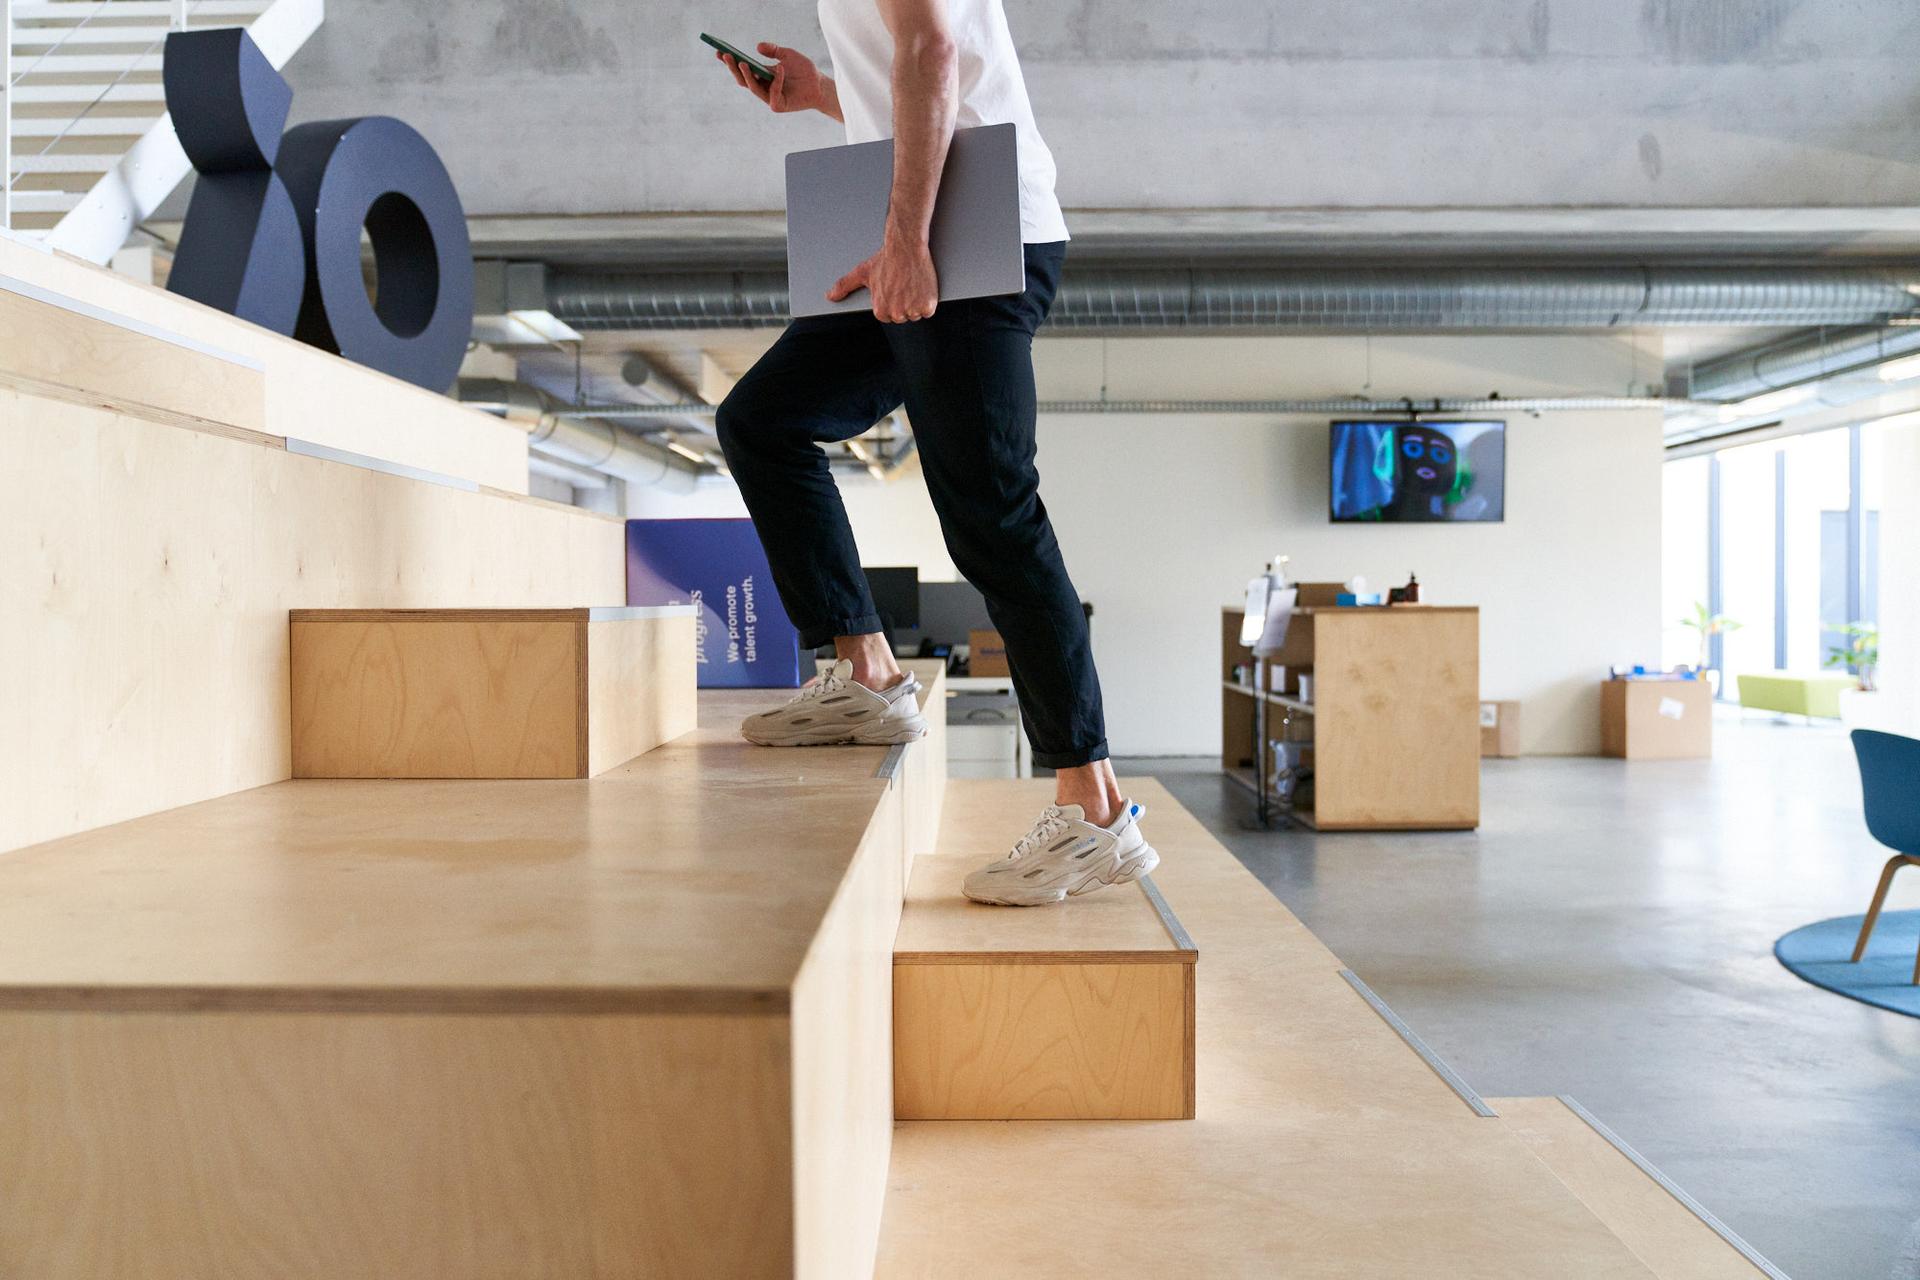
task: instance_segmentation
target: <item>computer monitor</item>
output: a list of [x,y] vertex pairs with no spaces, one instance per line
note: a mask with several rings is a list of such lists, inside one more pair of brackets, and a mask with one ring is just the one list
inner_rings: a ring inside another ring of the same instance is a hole
[[919,629],[920,624],[920,590],[917,567],[863,567],[873,601],[889,634]]

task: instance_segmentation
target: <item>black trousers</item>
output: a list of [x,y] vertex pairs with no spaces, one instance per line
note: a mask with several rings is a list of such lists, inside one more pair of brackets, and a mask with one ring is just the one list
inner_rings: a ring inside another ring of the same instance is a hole
[[1035,456],[1036,393],[1031,360],[1031,338],[1052,304],[1064,258],[1064,243],[1026,245],[1026,290],[1020,294],[942,303],[928,320],[888,325],[864,313],[797,319],[725,398],[715,419],[719,439],[767,553],[778,592],[806,647],[882,630],[844,508],[820,443],[852,439],[904,403],[948,550],[958,568],[981,592],[1002,638],[1037,764],[1057,769],[1107,758],[1102,702],[1085,618],[1038,490]]

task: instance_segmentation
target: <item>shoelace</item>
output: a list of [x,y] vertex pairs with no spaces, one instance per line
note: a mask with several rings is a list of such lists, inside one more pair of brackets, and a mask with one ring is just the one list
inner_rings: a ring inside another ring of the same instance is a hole
[[1067,829],[1069,819],[1057,805],[1048,805],[1035,827],[1018,841],[1009,855],[1009,860],[1017,860],[1027,853],[1031,852]]
[[[815,699],[843,688],[854,682],[850,678],[841,681],[831,668],[801,688],[789,701],[789,705]],[[897,688],[902,690],[917,689],[917,678],[909,673]],[[891,697],[890,691],[882,697]]]
[[843,688],[846,682],[842,680],[830,669],[800,689],[789,701],[791,705],[815,699]]

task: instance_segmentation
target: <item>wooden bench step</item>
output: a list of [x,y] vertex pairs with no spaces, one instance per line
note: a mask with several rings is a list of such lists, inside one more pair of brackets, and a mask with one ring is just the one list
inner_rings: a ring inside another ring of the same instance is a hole
[[[1477,1115],[1340,976],[1341,963],[1158,783],[1134,778],[1124,788],[1149,807],[1146,829],[1163,859],[1153,878],[1207,954],[1198,972],[1199,1084],[1195,1119],[1179,1123],[1086,1123],[1075,1119],[1003,1123],[897,1123],[877,1277],[1054,1277],[1285,1276],[1290,1278],[1578,1276],[1583,1280],[1651,1280],[1649,1269],[1501,1121]],[[1050,780],[950,783],[945,848],[1000,832],[1051,797]],[[1061,1188],[1097,1188],[1064,1211]],[[1105,903],[1109,891],[1076,901],[1064,914]]]
[[[902,898],[903,848],[939,796],[910,785],[917,742],[889,774],[882,746],[767,751],[739,739],[740,718],[768,703],[766,690],[702,692],[698,729],[590,780],[286,781],[10,852],[0,860],[0,1277],[201,1280],[208,1276],[401,1277],[661,1276],[721,1280],[871,1274],[892,1134],[888,973]],[[921,670],[933,706],[945,696],[938,663]]]
[[[959,852],[950,846],[938,855],[916,859],[894,954],[894,1111],[897,1119],[1187,1119],[1195,1113],[1195,948],[1151,882],[1114,887],[1053,909],[990,907],[969,902],[959,894],[963,876],[993,855],[989,848]],[[1004,823],[961,810],[950,819],[945,830],[1003,834]],[[983,789],[969,793],[977,805],[995,794]]]
[[692,729],[695,723],[694,610],[686,605],[641,608],[514,609],[293,610],[290,618],[293,775],[297,778],[579,778],[597,775]]

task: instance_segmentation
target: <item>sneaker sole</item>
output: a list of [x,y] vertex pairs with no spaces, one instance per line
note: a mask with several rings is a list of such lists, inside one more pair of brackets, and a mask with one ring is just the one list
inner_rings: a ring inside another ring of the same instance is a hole
[[770,735],[756,735],[743,730],[742,737],[752,744],[767,747],[794,747],[850,745],[896,745],[920,740],[927,735],[928,729],[924,716],[916,715],[906,720],[868,722],[848,732],[832,726],[805,726],[786,734]]
[[1089,873],[1071,888],[1055,887],[1030,894],[1009,894],[997,896],[985,896],[963,891],[970,900],[981,904],[1015,907],[1033,907],[1059,904],[1070,896],[1081,896],[1104,888],[1133,882],[1158,867],[1160,861],[1157,852],[1149,845],[1116,868],[1110,876],[1095,872]]

